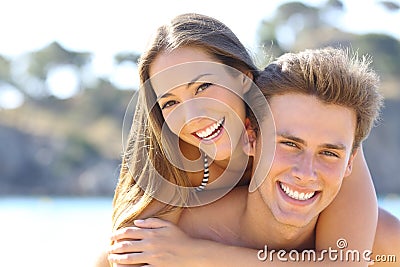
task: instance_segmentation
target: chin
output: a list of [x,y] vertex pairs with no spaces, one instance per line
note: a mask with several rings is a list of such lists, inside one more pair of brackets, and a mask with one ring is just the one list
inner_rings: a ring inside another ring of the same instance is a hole
[[308,225],[315,217],[309,216],[300,215],[294,214],[286,215],[288,214],[284,214],[276,216],[275,215],[275,219],[280,223],[289,226],[298,228],[302,228]]
[[220,161],[230,159],[232,156],[232,151],[229,146],[229,148],[225,147],[227,146],[222,146],[218,147],[218,145],[213,152],[214,154],[215,152],[213,159],[214,160]]
[[231,155],[230,153],[225,153],[227,154],[223,153],[224,154],[220,153],[217,153],[215,156],[214,160],[219,161],[221,161],[225,160],[230,159]]

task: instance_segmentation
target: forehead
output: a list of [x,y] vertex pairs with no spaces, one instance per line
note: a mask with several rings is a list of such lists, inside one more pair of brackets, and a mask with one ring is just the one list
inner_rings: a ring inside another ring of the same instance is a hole
[[350,148],[354,140],[356,124],[356,116],[355,111],[349,108],[333,104],[325,104],[313,96],[295,93],[288,93],[288,94],[273,96],[270,100],[270,105],[276,127],[276,134],[289,134],[300,138],[310,143],[317,144],[332,144],[341,143]]
[[161,52],[152,63],[150,67],[150,80],[146,82],[150,82],[157,96],[164,94],[170,90],[184,84],[192,83],[194,80],[199,81],[211,82],[224,84],[227,80],[228,76],[228,72],[236,72],[240,75],[240,72],[217,61],[201,49],[196,48],[182,47],[169,52]]
[[217,62],[210,55],[203,50],[199,48],[195,47],[181,47],[170,51],[166,51],[164,50],[159,53],[153,61],[150,66],[150,76],[154,76],[156,74],[174,66],[186,63],[193,62],[197,62],[206,61]]

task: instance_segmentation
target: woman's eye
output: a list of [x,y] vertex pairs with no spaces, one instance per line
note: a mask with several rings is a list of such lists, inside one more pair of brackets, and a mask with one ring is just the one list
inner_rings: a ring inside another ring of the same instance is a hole
[[196,94],[205,90],[210,86],[213,84],[211,83],[205,83],[201,84],[198,88],[197,87]]
[[161,109],[164,109],[172,106],[176,104],[178,102],[174,100],[170,100],[172,101],[167,101],[167,102],[161,105]]

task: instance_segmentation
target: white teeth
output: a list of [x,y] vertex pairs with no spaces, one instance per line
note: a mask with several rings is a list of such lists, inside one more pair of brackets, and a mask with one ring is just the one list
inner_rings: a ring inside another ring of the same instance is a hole
[[224,121],[224,118],[221,119],[212,125],[210,126],[205,130],[200,132],[198,132],[194,133],[200,138],[209,141],[207,140],[211,140],[214,138],[219,134],[221,130],[219,130],[213,134],[212,133],[216,130],[221,127]]
[[301,201],[307,200],[314,196],[315,192],[305,193],[300,193],[291,189],[287,186],[282,183],[279,183],[279,184],[282,189],[286,194],[287,195],[292,198],[298,200],[303,200]]

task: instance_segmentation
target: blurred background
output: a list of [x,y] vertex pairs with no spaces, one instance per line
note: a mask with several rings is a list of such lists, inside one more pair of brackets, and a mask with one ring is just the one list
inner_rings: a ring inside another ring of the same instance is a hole
[[230,1],[118,1],[32,1],[16,0],[1,2],[0,8],[0,238],[7,241],[0,244],[1,256],[5,255],[6,266],[22,266],[28,263],[32,266],[90,266],[95,256],[108,241],[113,191],[117,181],[125,134],[130,125],[123,125],[125,111],[138,86],[137,60],[151,35],[158,26],[180,13],[197,12],[215,17],[231,28],[254,56],[258,65],[262,67],[273,58],[287,52],[332,45],[351,48],[372,57],[374,68],[381,77],[381,91],[386,99],[380,124],[374,128],[364,145],[366,157],[373,177],[380,204],[400,218],[400,89],[400,1],[345,1],[333,0],[287,1],[275,0],[262,2],[251,0],[235,5]]

